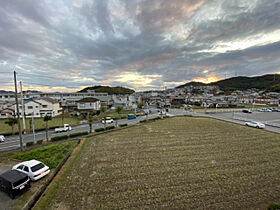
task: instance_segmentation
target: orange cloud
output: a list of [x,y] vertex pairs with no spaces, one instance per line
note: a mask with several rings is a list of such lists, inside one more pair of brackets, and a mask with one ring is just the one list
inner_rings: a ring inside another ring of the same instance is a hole
[[208,74],[208,75],[205,76],[207,77],[198,77],[193,79],[192,81],[197,82],[205,83],[207,84],[218,81],[219,79],[218,77],[212,74]]

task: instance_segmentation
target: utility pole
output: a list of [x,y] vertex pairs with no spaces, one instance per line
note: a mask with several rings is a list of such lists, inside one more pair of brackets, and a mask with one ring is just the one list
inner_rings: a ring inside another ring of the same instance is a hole
[[35,145],[36,143],[36,139],[34,125],[34,111],[32,114],[32,125],[33,137],[33,141]]
[[23,92],[22,85],[22,81],[20,81],[20,85],[21,97],[22,110],[22,114],[23,128],[23,133],[25,134],[26,133],[25,118],[25,110],[24,103]]
[[19,109],[18,100],[17,84],[16,77],[16,71],[14,71],[14,79],[15,91],[16,107],[17,112],[18,126],[19,133],[20,143],[20,148],[22,152],[23,150],[23,141],[22,137],[21,124]]

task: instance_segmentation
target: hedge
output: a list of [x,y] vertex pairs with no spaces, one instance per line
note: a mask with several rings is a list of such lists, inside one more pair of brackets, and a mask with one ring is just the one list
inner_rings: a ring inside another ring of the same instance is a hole
[[109,126],[104,129],[106,130],[110,130],[115,128],[115,126]]
[[125,127],[129,124],[122,124],[118,125],[121,127]]
[[140,123],[148,122],[147,121],[147,120],[141,120]]
[[94,132],[100,132],[106,130],[103,128],[98,128],[94,130],[96,131]]
[[56,136],[51,138],[52,143],[53,141],[57,141],[61,140],[68,139],[69,136],[67,135],[64,135],[60,136]]
[[38,140],[37,143],[39,145],[41,145],[43,142],[43,140]]
[[79,136],[88,135],[88,132],[86,131],[87,132],[83,132],[73,133],[69,135],[70,138]]
[[35,145],[34,144],[34,142],[27,142],[26,145],[28,147]]

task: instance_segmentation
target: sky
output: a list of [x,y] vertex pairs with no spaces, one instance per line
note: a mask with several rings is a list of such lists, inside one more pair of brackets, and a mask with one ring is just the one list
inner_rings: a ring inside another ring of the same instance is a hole
[[23,89],[30,89],[50,92],[61,91],[77,91],[87,86],[98,85],[121,86],[132,88],[138,91],[156,89],[172,88],[190,81],[199,81],[207,83],[235,76],[253,76],[271,73],[280,73],[280,0],[136,0],[10,0],[1,0],[0,5],[0,89],[13,90],[13,71],[17,71],[17,79],[23,81]]

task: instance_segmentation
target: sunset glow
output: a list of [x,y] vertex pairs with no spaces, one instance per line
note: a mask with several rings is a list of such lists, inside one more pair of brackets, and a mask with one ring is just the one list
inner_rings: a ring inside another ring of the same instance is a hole
[[207,84],[218,81],[219,79],[218,77],[212,74],[208,74],[208,75],[205,76],[207,77],[198,77],[192,80],[192,81],[197,82],[205,83]]

